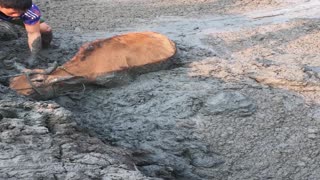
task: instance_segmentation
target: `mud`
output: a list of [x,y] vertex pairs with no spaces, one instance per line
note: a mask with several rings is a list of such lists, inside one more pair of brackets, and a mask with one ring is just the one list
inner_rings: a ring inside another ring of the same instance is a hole
[[[93,136],[95,146],[119,148],[119,157],[115,156],[116,165],[101,165],[96,157],[78,158],[79,162],[88,161],[100,167],[106,175],[112,172],[118,179],[125,178],[122,173],[125,169],[133,179],[145,178],[180,179],[320,179],[319,159],[320,87],[319,13],[320,3],[316,0],[273,0],[251,1],[244,0],[170,1],[137,0],[133,1],[123,0],[113,1],[109,0],[83,1],[45,0],[37,2],[43,11],[48,23],[52,25],[55,33],[52,47],[42,52],[42,62],[37,66],[46,67],[47,63],[55,61],[62,63],[71,58],[84,42],[128,32],[151,30],[164,34],[177,43],[178,51],[173,67],[140,75],[128,83],[109,88],[103,87],[87,87],[86,92],[77,96],[64,96],[42,104],[58,103],[59,108],[71,114],[67,119],[76,123],[81,137]],[[1,123],[25,120],[36,126],[38,122],[47,122],[43,116],[39,116],[37,108],[22,109],[13,102],[19,97],[1,85],[1,98],[6,99],[6,103],[1,102],[1,107],[11,107],[22,114],[15,115],[2,113]],[[10,35],[0,35],[7,38],[2,42],[0,57],[2,62],[15,57],[21,63],[27,52],[26,39],[22,30],[16,31],[3,31]],[[88,176],[83,175],[73,176],[66,174],[83,171],[93,172],[90,166],[65,170],[63,176],[57,178],[81,179],[103,177],[96,171]],[[17,148],[21,146],[20,142],[10,136],[2,137],[3,148],[9,143],[13,143],[12,147]],[[1,74],[5,76],[17,73],[2,65]],[[3,168],[7,162],[16,161],[11,155],[0,159]],[[19,170],[30,171],[27,167],[10,166],[9,172],[15,172]],[[38,107],[37,102],[22,99],[21,103],[34,103],[33,107]],[[1,134],[11,131],[9,126],[2,126]],[[56,117],[55,124],[63,124],[64,120]],[[18,177],[0,172],[1,177]],[[22,115],[26,110],[31,114],[29,119]],[[105,156],[111,156],[109,151],[99,152]],[[43,167],[39,166],[42,172],[52,173]],[[29,147],[25,147],[32,153],[39,152]],[[74,138],[70,135],[62,134],[62,138]],[[38,177],[29,173],[23,177]],[[53,147],[60,143],[60,139],[55,143],[51,143]],[[49,117],[57,116],[54,110]],[[119,170],[109,171],[111,166]],[[34,157],[35,164],[41,160]],[[57,138],[54,133],[49,138]],[[43,138],[48,136],[31,135]]]

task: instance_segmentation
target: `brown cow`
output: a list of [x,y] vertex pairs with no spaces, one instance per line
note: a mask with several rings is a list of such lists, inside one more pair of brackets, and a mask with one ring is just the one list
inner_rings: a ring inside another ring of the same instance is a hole
[[139,72],[152,71],[156,69],[159,64],[167,63],[171,57],[175,55],[176,51],[176,47],[174,43],[165,36],[161,34],[153,32],[140,32],[138,33],[131,33],[115,36],[107,39],[97,40],[83,45],[75,56],[64,64],[63,65],[51,70],[50,74],[40,73],[45,71],[43,70],[35,70],[31,73],[27,73],[23,75],[15,77],[10,80],[10,88],[17,91],[20,94],[39,99],[48,99],[59,95],[61,92],[69,90],[74,86],[90,83],[108,85],[127,78],[132,71]]

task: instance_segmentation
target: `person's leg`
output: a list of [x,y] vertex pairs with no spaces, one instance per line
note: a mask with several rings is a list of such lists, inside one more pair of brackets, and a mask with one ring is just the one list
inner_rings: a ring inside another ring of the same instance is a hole
[[[40,21],[40,30],[42,42],[42,47],[47,48],[49,47],[53,37],[52,30],[50,26],[46,23],[45,23],[44,19],[41,18]],[[18,20],[12,20],[8,22],[10,22],[17,25],[22,26],[24,26],[24,24],[22,20],[20,19],[16,19]]]
[[51,32],[52,30],[50,26],[45,22],[40,22],[40,33],[42,33]]
[[53,37],[52,30],[50,26],[44,22],[40,22],[40,31],[41,35],[42,43],[43,48],[47,48],[49,47]]

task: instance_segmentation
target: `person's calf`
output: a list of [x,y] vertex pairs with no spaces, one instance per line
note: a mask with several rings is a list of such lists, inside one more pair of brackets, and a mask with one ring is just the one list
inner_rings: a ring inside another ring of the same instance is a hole
[[50,32],[45,32],[41,33],[42,46],[43,48],[47,48],[49,47],[53,37],[53,35],[52,31],[48,31]]
[[42,42],[42,46],[43,48],[47,48],[49,47],[51,42],[53,38],[53,35],[52,30],[50,26],[44,22],[45,23],[41,23],[40,26],[40,30]]

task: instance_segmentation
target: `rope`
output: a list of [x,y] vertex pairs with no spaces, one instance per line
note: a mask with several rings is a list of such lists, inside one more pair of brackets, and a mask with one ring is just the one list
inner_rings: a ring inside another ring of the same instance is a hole
[[77,76],[70,72],[63,66],[58,66],[57,69],[60,69],[71,75],[75,77],[77,77]]
[[44,97],[40,90],[35,86],[34,85],[31,80],[30,77],[29,73],[24,73],[26,76],[28,82],[32,88],[33,90],[34,88],[34,91],[40,95],[42,97]]
[[[86,90],[86,87],[84,83],[81,83],[83,88],[81,93],[69,93],[63,94],[66,95],[79,95],[80,94],[80,98],[82,98]],[[70,72],[63,66],[59,66],[59,67],[56,68],[59,69],[60,69],[73,76],[74,77],[80,77],[82,76],[78,76]]]
[[[21,73],[19,74],[3,76],[0,76],[0,78],[5,78],[16,77],[21,75],[25,75],[27,80],[31,87],[30,88],[26,88],[16,89],[14,90],[20,91],[18,90],[23,90],[32,89],[39,95],[43,98],[46,99],[47,96],[43,93],[41,92],[40,88],[36,87],[32,81],[31,77],[29,76],[32,74],[28,73]],[[79,93],[64,93],[58,94],[58,93],[55,87],[54,87],[56,83],[52,83],[54,84],[51,84],[52,92],[54,94],[50,94],[49,96],[51,95],[54,97],[60,95],[80,95],[80,98],[82,98],[84,93],[85,93],[86,89],[86,87],[84,83],[81,83],[82,87],[82,91]],[[68,71],[65,67],[61,66],[60,66],[56,68],[64,71],[74,77],[81,77],[76,75]],[[36,72],[35,74],[37,74]]]

